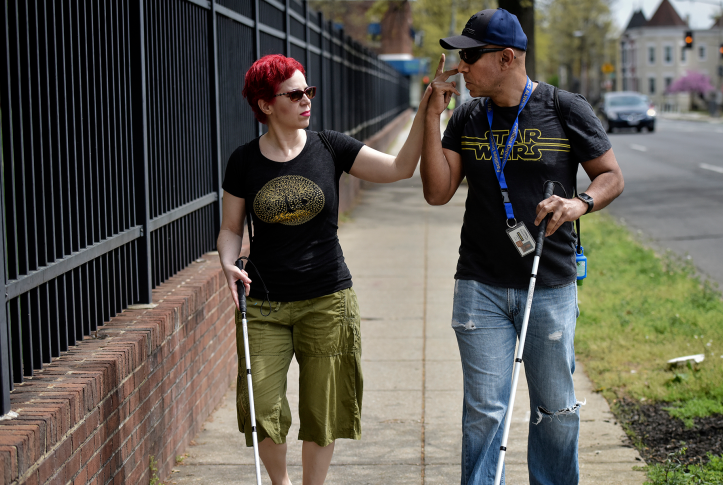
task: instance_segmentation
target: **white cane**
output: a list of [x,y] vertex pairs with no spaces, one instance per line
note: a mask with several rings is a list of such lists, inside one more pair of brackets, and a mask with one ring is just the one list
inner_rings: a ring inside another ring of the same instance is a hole
[[[257,485],[262,485],[261,479],[260,462],[256,426],[252,379],[250,359],[250,354],[248,340],[248,332],[246,316],[247,309],[245,292],[245,288],[242,281],[238,279],[237,284],[237,288],[240,311],[242,315],[242,326],[246,367],[247,383],[249,399],[249,403],[252,431],[252,435]],[[243,261],[239,258],[235,264],[241,270],[243,270]]]
[[[547,216],[540,225],[540,230],[537,238],[531,276],[526,304],[517,353],[514,364],[513,378],[511,392],[506,415],[504,429],[497,466],[495,480],[495,485],[500,485],[504,464],[504,460],[512,417],[514,403],[521,364],[532,301],[537,275],[537,271],[544,241],[547,222]],[[552,195],[554,188],[554,182],[548,180],[545,185],[543,201],[547,199]]]

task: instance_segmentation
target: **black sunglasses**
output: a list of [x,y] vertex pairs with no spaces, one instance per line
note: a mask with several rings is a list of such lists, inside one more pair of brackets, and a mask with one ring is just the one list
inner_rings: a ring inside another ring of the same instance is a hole
[[483,54],[488,53],[502,51],[506,48],[476,48],[474,49],[464,49],[460,50],[459,55],[461,60],[468,64],[474,64]]
[[288,96],[291,101],[295,102],[300,101],[305,94],[309,99],[314,99],[316,92],[316,86],[310,86],[303,90],[294,90],[289,92],[276,94],[274,97],[283,96]]

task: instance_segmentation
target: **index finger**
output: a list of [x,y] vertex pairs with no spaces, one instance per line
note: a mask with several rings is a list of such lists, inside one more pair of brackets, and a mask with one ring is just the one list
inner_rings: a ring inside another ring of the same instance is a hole
[[548,209],[547,206],[546,201],[541,201],[538,205],[536,209],[536,218],[534,222],[534,226],[539,226],[543,219],[550,213],[554,213],[554,211]]
[[449,77],[458,74],[458,69],[455,68],[438,74],[438,75],[435,79],[441,78],[443,77],[445,82]]
[[435,73],[435,78],[437,78],[443,71],[446,57],[444,53],[442,53]]

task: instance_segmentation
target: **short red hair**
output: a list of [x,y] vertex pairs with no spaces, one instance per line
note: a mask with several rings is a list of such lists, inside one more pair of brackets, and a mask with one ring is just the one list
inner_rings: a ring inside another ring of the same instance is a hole
[[276,54],[265,56],[253,63],[245,75],[245,81],[242,94],[252,108],[255,118],[260,122],[266,125],[267,119],[267,115],[258,107],[258,100],[262,99],[268,102],[273,102],[277,90],[280,84],[292,77],[297,70],[306,75],[303,66],[295,59]]

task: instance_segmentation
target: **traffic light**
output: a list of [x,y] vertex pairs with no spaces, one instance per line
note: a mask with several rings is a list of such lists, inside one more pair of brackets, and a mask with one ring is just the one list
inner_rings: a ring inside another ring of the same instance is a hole
[[721,44],[719,48],[720,57],[723,59],[723,44]]
[[686,30],[684,39],[685,43],[685,48],[690,49],[694,48],[693,47],[693,32],[691,31],[687,31]]

